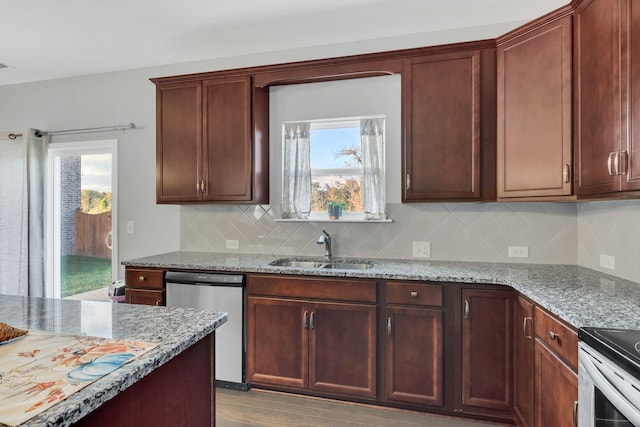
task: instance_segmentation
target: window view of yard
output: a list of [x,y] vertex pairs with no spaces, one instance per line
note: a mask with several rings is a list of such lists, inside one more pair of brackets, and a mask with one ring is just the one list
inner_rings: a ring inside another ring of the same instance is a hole
[[111,176],[111,154],[81,154],[78,155],[61,156],[60,179],[60,222],[59,291],[62,298],[104,289],[104,297],[106,298],[106,289],[112,281],[112,199]]
[[102,258],[74,255],[61,256],[61,274],[64,279],[64,286],[61,287],[61,298],[65,297],[91,291],[106,287],[111,281],[111,260]]

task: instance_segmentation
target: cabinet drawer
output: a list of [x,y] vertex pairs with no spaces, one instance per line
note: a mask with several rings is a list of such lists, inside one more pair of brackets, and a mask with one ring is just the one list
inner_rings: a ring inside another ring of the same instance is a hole
[[413,305],[436,306],[442,306],[442,286],[422,283],[400,282],[386,282],[386,300],[387,304],[406,304]]
[[164,292],[160,290],[142,290],[126,288],[125,293],[125,301],[130,304],[137,304],[146,305],[161,306],[165,305],[164,300]]
[[536,336],[558,355],[562,359],[575,371],[577,371],[578,359],[578,342],[577,333],[571,328],[562,323],[557,319],[536,306],[535,311],[535,321],[534,321]]
[[376,282],[364,280],[337,279],[314,277],[304,277],[269,275],[248,275],[246,284],[247,294],[252,295],[279,296],[297,298],[363,302],[376,303]]
[[144,269],[131,269],[127,268],[125,275],[125,283],[127,288],[156,289],[164,289],[164,284],[163,280],[164,276],[164,270]]

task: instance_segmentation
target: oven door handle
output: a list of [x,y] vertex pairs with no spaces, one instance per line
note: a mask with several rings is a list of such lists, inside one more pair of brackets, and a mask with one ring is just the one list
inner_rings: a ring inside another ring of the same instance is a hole
[[584,351],[580,349],[579,354],[579,363],[584,367],[593,383],[618,410],[634,425],[640,425],[640,408],[637,408],[624,397],[611,383],[596,366],[589,355]]

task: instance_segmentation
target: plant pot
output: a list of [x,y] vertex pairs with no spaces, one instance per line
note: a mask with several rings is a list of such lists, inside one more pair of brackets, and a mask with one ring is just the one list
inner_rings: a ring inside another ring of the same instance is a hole
[[328,213],[329,219],[333,220],[337,220],[341,217],[342,213],[342,205],[337,204],[335,205],[328,205]]

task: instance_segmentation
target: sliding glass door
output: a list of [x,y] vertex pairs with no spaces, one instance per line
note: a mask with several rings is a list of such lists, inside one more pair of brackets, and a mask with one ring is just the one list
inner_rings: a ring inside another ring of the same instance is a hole
[[50,143],[49,148],[48,237],[48,266],[47,295],[56,298],[68,297],[82,299],[108,301],[108,285],[116,278],[118,270],[116,248],[117,225],[116,210],[116,140],[64,143]]

